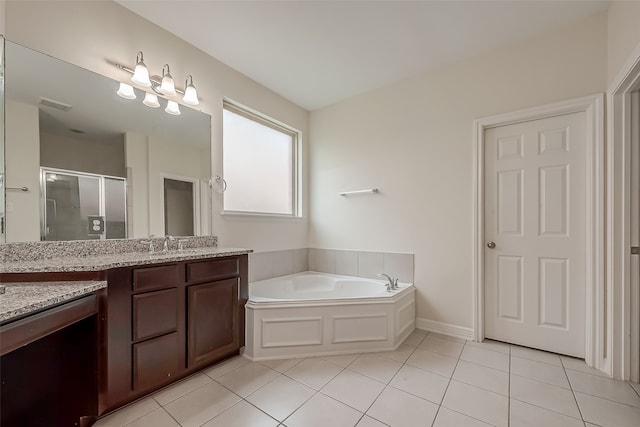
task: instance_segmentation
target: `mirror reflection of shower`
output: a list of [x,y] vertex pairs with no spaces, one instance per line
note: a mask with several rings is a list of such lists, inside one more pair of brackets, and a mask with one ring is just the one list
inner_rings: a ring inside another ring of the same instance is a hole
[[126,238],[126,180],[122,178],[57,169],[41,168],[41,205],[42,211],[41,220],[41,240],[82,240]]

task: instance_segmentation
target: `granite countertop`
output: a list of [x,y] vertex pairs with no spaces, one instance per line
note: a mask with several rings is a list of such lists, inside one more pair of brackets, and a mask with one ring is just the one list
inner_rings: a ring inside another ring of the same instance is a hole
[[173,250],[167,253],[158,252],[151,254],[144,252],[136,252],[76,257],[70,256],[29,261],[14,261],[2,263],[0,267],[0,273],[63,272],[92,271],[101,271],[115,268],[139,265],[149,265],[170,262],[214,258],[228,256],[249,254],[252,250],[237,248],[202,247],[204,248],[191,248],[181,251]]
[[27,315],[91,293],[106,287],[107,281],[68,281],[66,282],[35,282],[13,283],[4,283],[5,289],[5,293],[0,295],[0,323],[4,323]]

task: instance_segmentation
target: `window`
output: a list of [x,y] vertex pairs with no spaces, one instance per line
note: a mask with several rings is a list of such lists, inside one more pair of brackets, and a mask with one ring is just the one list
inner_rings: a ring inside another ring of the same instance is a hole
[[298,132],[273,120],[225,101],[223,113],[223,157],[224,177],[228,185],[223,198],[224,212],[232,212],[297,216],[297,158]]

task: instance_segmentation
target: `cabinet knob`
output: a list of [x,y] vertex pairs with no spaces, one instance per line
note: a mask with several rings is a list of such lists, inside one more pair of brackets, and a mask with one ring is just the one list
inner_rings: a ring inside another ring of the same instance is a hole
[[487,243],[487,247],[490,249],[494,249],[496,246],[497,245],[493,242],[491,241]]

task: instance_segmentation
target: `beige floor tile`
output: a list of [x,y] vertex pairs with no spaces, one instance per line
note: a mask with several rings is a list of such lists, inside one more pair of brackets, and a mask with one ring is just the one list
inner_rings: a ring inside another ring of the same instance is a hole
[[291,414],[306,401],[317,392],[307,386],[285,376],[280,376],[246,397],[246,400],[278,420],[282,421]]
[[444,407],[440,407],[435,421],[432,427],[487,427],[491,425],[476,419],[449,409]]
[[559,356],[565,369],[577,371],[594,375],[605,377],[608,377],[605,373],[593,368],[589,367],[583,360],[571,357],[563,356]]
[[362,418],[358,423],[356,427],[386,427],[387,425],[366,415],[362,417]]
[[433,336],[439,338],[455,342],[464,344],[468,342],[466,339],[452,336],[448,335],[431,332],[430,334],[429,332],[429,336]]
[[501,370],[505,372],[509,372],[509,355],[504,353],[491,350],[485,347],[481,347],[467,344],[464,349],[459,359],[469,362],[495,369]]
[[368,409],[385,387],[385,385],[368,377],[349,370],[344,370],[329,382],[326,386],[321,389],[321,392],[364,413]]
[[364,354],[350,365],[347,369],[354,371],[386,384],[391,380],[401,367],[402,363],[384,357],[378,356],[372,353]]
[[305,359],[301,358],[294,358],[292,359],[285,359],[271,360],[261,361],[258,362],[270,368],[279,372],[283,373],[300,363]]
[[214,379],[216,379],[250,362],[249,359],[242,356],[236,356],[221,363],[216,365],[211,369],[205,371],[205,374]]
[[156,410],[137,419],[131,423],[127,424],[126,427],[181,427],[164,409],[160,408]]
[[542,426],[547,427],[583,427],[582,421],[568,416],[516,400],[511,399],[510,404],[510,427],[538,427]]
[[449,378],[452,375],[458,360],[454,358],[431,352],[418,349],[407,360],[406,364],[438,374]]
[[543,351],[520,346],[512,345],[511,350],[511,355],[520,357],[539,362],[550,364],[555,366],[562,367],[562,364],[560,360],[560,356],[556,354]]
[[638,427],[640,424],[640,409],[635,407],[630,406],[589,395],[578,392],[575,392],[575,396],[578,402],[583,417],[585,421],[604,427]]
[[419,349],[433,352],[445,355],[451,357],[458,358],[463,350],[464,344],[444,339],[431,335],[430,334],[418,347]]
[[580,414],[571,390],[555,386],[515,375],[511,375],[510,390],[510,394],[511,398],[554,411],[575,418],[580,418]]
[[202,427],[277,427],[280,423],[245,401],[240,401],[240,402],[203,425]]
[[203,374],[199,374],[178,382],[154,394],[153,397],[159,404],[163,406],[176,399],[212,381],[214,381],[208,376]]
[[449,382],[448,378],[408,365],[404,365],[398,372],[389,384],[394,387],[422,398],[430,401],[439,405],[441,402]]
[[508,426],[508,398],[498,394],[453,380],[452,380],[445,395],[442,405],[447,408],[480,420],[498,427]]
[[568,370],[567,374],[571,383],[573,390],[583,393],[633,406],[640,407],[640,398],[633,388],[628,382],[618,381],[611,379],[579,372]]
[[395,351],[385,352],[378,352],[374,354],[388,358],[403,363],[408,359],[415,350],[415,347],[410,346],[402,344]]
[[640,384],[631,382],[629,384],[634,388],[636,392],[640,395]]
[[427,334],[421,331],[416,330],[410,334],[405,340],[403,343],[404,345],[408,345],[413,347],[417,347],[424,340]]
[[466,343],[466,347],[470,346],[501,353],[509,355],[511,346],[512,345],[501,342],[495,341],[486,338],[483,342],[480,342],[469,340]]
[[184,427],[198,427],[226,410],[241,400],[238,396],[226,389],[216,382],[211,382],[175,400],[164,407],[165,410]]
[[288,418],[284,421],[288,427],[352,427],[361,419],[362,413],[319,392],[310,399]]
[[511,355],[511,373],[514,374],[561,387],[570,388],[569,383],[566,377],[565,371],[562,367],[536,361]]
[[425,400],[400,390],[391,387],[387,387],[367,412],[368,415],[392,427],[422,427],[431,425],[436,415],[438,406]]
[[132,422],[139,418],[160,408],[160,406],[153,398],[149,397],[133,404],[125,407],[98,421],[94,426],[99,427],[120,427]]
[[309,358],[284,373],[287,376],[303,383],[311,387],[316,390],[320,390],[324,386],[340,372],[344,369],[343,368],[335,364],[319,358]]
[[509,373],[460,360],[453,375],[453,379],[471,385],[506,396],[509,394]]
[[359,357],[360,357],[361,353],[355,354],[336,355],[328,356],[322,356],[321,358],[326,361],[330,362],[342,367],[346,367],[349,365]]
[[242,397],[245,397],[282,374],[258,363],[250,363],[240,367],[233,371],[217,379],[218,382]]

